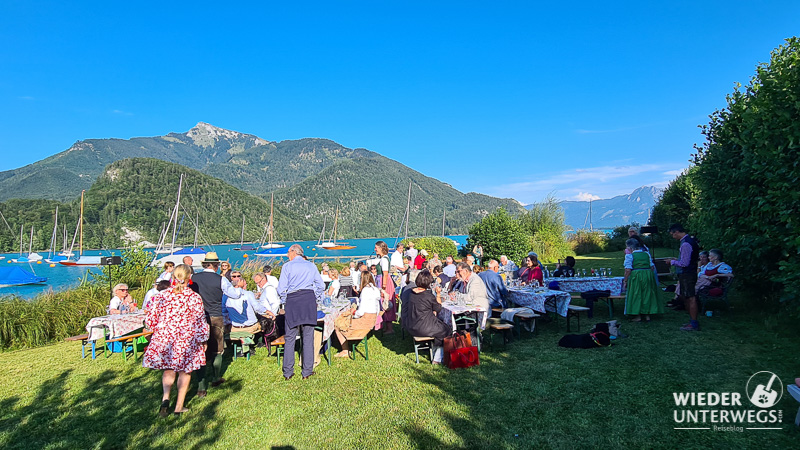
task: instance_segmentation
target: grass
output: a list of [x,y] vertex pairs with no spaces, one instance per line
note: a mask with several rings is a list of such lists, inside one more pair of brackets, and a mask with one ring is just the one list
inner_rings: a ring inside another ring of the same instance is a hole
[[[193,411],[180,418],[159,419],[160,373],[142,368],[140,363],[125,363],[120,356],[81,360],[79,343],[64,343],[0,354],[4,375],[0,380],[0,446],[4,448],[164,448],[187,447],[402,448],[574,448],[578,447],[667,448],[683,447],[794,448],[800,434],[792,422],[798,405],[786,394],[776,408],[783,410],[783,430],[734,432],[674,431],[672,392],[743,392],[749,376],[764,369],[777,373],[786,385],[798,375],[795,354],[800,339],[794,330],[765,326],[760,317],[733,312],[702,319],[703,332],[687,333],[676,330],[687,316],[671,311],[650,324],[625,324],[622,331],[630,336],[609,348],[582,350],[558,348],[557,341],[565,332],[564,322],[539,324],[539,334],[482,352],[479,368],[453,371],[415,362],[409,337],[375,335],[370,339],[370,361],[335,360],[332,366],[320,365],[317,375],[303,382],[298,376],[286,383],[275,360],[262,351],[250,360],[226,361],[226,382],[203,399],[194,398],[194,384],[187,404]],[[590,255],[579,259],[579,266],[621,268],[621,252]],[[608,320],[603,308],[597,308],[596,321]],[[581,320],[584,333],[593,321]]]

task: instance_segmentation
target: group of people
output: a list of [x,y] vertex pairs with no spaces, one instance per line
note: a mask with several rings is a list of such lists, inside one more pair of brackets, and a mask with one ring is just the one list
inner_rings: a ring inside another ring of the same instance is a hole
[[[680,328],[684,331],[699,331],[697,295],[701,293],[712,295],[722,295],[724,281],[733,277],[733,269],[722,261],[723,253],[719,248],[701,252],[699,242],[679,224],[672,224],[668,230],[671,237],[680,242],[679,258],[669,258],[669,264],[675,268],[677,274],[676,299],[666,305],[678,309],[687,309],[691,320]],[[664,313],[664,306],[659,297],[658,277],[654,262],[649,250],[639,235],[636,227],[631,227],[626,245],[624,266],[625,272],[623,284],[626,288],[626,301],[625,314],[634,315],[633,322],[645,321],[649,322],[652,314]]]

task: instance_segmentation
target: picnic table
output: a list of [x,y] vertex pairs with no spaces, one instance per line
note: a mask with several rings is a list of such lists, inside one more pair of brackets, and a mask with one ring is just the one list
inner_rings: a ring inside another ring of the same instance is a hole
[[112,339],[127,334],[144,327],[145,313],[141,311],[132,313],[114,314],[92,318],[85,327],[88,333],[88,341],[94,341],[105,337],[105,329],[109,330],[109,338]]
[[335,320],[345,311],[349,310],[351,307],[351,301],[348,299],[342,300],[337,297],[332,299],[329,307],[323,304],[318,304],[318,311],[324,312],[325,316],[322,320],[324,322],[323,331],[323,341],[327,340],[334,331]]
[[617,296],[622,294],[622,285],[624,277],[574,277],[572,278],[549,278],[544,280],[546,285],[553,281],[558,282],[560,290],[567,292],[585,292],[593,290],[609,290],[611,294]]
[[542,288],[536,289],[529,287],[510,287],[508,290],[508,300],[520,306],[527,307],[537,312],[543,313],[550,312],[555,312],[563,317],[567,316],[569,306],[571,299],[569,292],[551,290]]
[[442,304],[442,308],[438,314],[439,319],[446,323],[450,323],[454,331],[456,328],[455,315],[474,314],[477,316],[477,321],[481,324],[481,328],[486,328],[487,312],[485,308],[474,305],[459,305],[457,302],[445,301]]

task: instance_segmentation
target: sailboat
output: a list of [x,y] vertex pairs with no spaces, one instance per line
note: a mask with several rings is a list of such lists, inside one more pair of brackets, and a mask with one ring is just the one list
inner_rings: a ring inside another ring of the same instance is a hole
[[[65,260],[59,261],[59,264],[67,266],[96,266],[100,264],[101,256],[83,256],[83,224],[84,198],[85,190],[83,190],[81,194],[80,214],[76,231],[76,237],[79,233],[80,238],[79,243],[78,259],[73,259],[74,255]],[[70,250],[70,254],[74,247],[75,239],[74,235]]]
[[74,253],[68,248],[67,243],[68,236],[67,231],[66,225],[64,225],[63,228],[63,246],[62,251],[58,253],[58,256],[69,257],[74,256]]
[[21,227],[20,240],[20,256],[15,259],[10,260],[16,263],[27,263],[40,261],[44,258],[39,254],[32,251],[33,229],[32,225],[31,229],[29,245],[29,250],[27,255],[23,256],[22,252],[23,240],[23,231],[24,227],[25,226]]
[[245,219],[245,215],[243,214],[241,235],[240,246],[233,249],[233,250],[238,251],[250,251],[257,250],[255,246],[251,244],[244,244],[244,235]]
[[[349,245],[345,242],[336,243],[339,208],[337,207],[333,229],[330,239],[326,242],[322,242],[322,234],[316,247],[326,250],[341,250],[352,249],[357,246]],[[324,224],[323,226],[323,235],[324,233]]]
[[268,241],[265,245],[263,242],[263,235],[262,240],[261,250],[255,253],[256,256],[267,256],[271,257],[278,256],[284,256],[288,253],[283,244],[273,242],[274,238],[274,194],[271,195],[271,205],[269,223],[266,229],[266,236]]
[[[179,231],[178,218],[178,213],[180,209],[180,201],[184,176],[185,175],[181,174],[175,207],[173,208],[169,223],[167,225],[156,250],[156,254],[163,254],[168,247],[169,254],[155,259],[151,262],[151,266],[162,267],[165,262],[170,261],[178,265],[183,263],[183,258],[187,256],[192,257],[193,262],[192,266],[196,268],[200,268],[200,262],[204,260],[207,252],[201,247],[196,247],[197,243],[199,231],[198,226],[199,216],[195,224],[195,246],[192,248],[179,248],[176,250],[175,242]],[[164,243],[169,233],[170,228],[172,228],[172,239],[171,244]]]
[[38,276],[19,267],[0,267],[0,288],[6,287],[46,283],[47,278]]
[[[58,250],[57,251],[58,227],[58,206],[56,206],[54,221],[54,226],[53,231],[51,235],[51,240],[50,247],[48,250],[48,257],[44,260],[49,263],[54,263],[62,261],[67,259],[67,256],[55,254]],[[64,239],[65,240],[64,244],[66,247],[66,235]]]

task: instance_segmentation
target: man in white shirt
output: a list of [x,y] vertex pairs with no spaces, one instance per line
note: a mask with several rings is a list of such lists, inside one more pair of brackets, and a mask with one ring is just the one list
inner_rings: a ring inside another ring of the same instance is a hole
[[408,244],[408,248],[405,253],[406,255],[410,257],[412,262],[415,260],[418,254],[418,250],[414,248],[414,244],[413,242],[409,242]]
[[442,270],[442,274],[443,273],[449,277],[453,279],[456,275],[456,267],[454,263],[453,257],[449,256],[447,256],[445,261],[445,265]]
[[405,271],[406,268],[404,264],[403,257],[403,243],[396,245],[396,251],[391,254],[390,261],[390,273],[396,286],[400,284],[401,276]]
[[238,298],[231,298],[226,295],[223,300],[226,312],[231,322],[231,332],[237,332],[256,333],[261,331],[256,315],[257,312],[264,313],[265,311],[260,303],[256,301],[255,297],[252,292],[245,290],[246,284],[240,272],[231,272],[232,285],[243,289],[242,295]]
[[276,287],[271,285],[268,280],[268,276],[262,272],[254,274],[253,279],[259,290],[258,302],[265,311],[260,314],[274,319],[278,314],[280,307],[280,299],[278,295]]
[[473,272],[471,265],[465,262],[461,262],[457,266],[458,277],[466,284],[466,293],[470,298],[472,304],[482,307],[486,312],[481,328],[485,328],[486,319],[491,313],[489,306],[489,298],[485,284],[481,278]]
[[273,270],[272,266],[267,264],[268,265],[264,265],[263,272],[266,276],[267,282],[267,284],[274,286],[277,290],[279,280],[278,279],[278,278],[272,275],[272,270]]

